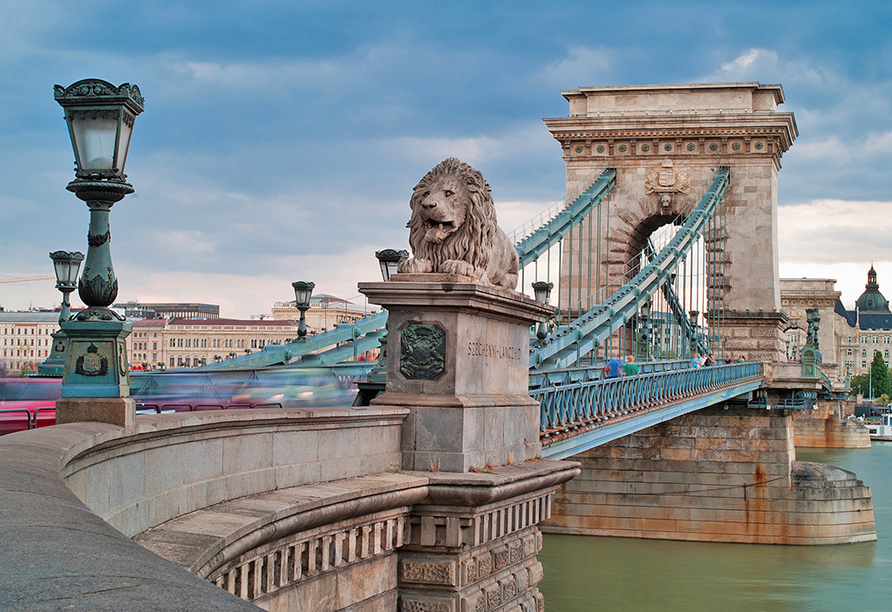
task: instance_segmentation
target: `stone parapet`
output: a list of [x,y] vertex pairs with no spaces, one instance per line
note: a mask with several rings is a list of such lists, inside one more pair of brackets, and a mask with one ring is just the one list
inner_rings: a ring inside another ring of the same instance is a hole
[[324,611],[437,610],[463,611],[462,605],[486,605],[485,610],[542,609],[542,596],[535,587],[543,573],[535,557],[542,544],[535,523],[547,517],[555,488],[578,473],[577,464],[539,460],[468,474],[397,472],[400,424],[407,411],[402,408],[371,407],[366,409],[270,410],[212,412],[139,417],[137,425],[126,430],[106,423],[76,423],[0,437],[0,567],[0,609],[46,610],[45,602],[62,600],[98,610],[250,610],[307,609]]
[[723,336],[725,354],[735,360],[742,354],[747,361],[760,361],[768,363],[786,361],[783,328],[787,321],[787,315],[781,311],[769,312],[726,311],[720,328]]

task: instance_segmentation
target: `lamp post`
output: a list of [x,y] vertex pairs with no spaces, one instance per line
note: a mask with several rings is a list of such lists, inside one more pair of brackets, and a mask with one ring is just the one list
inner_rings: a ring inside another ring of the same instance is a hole
[[391,275],[396,273],[399,263],[408,259],[408,251],[404,250],[385,249],[380,251],[376,251],[375,255],[378,260],[383,280],[386,282],[390,281]]
[[[56,288],[63,294],[59,322],[60,326],[70,318],[69,294],[76,289],[78,272],[85,255],[79,252],[56,251],[49,254],[53,262],[56,279]],[[64,372],[65,354],[68,343],[68,337],[61,329],[52,335],[52,350],[50,356],[38,366],[38,374],[42,376],[62,377]]]
[[[388,341],[386,328],[379,340],[380,347],[377,363],[369,372],[365,382],[357,383],[358,393],[353,406],[369,406],[371,400],[384,391],[386,385],[387,361],[387,349]],[[378,260],[383,282],[390,282],[392,274],[396,274],[399,263],[409,257],[406,250],[385,249],[380,251],[376,251],[375,255]]]
[[[541,303],[547,305],[550,297],[550,293],[554,286],[552,282],[537,281],[532,283],[535,299]],[[537,327],[537,331],[536,335],[538,340],[541,341],[545,339],[547,335],[546,321],[540,321]]]
[[296,307],[300,312],[300,317],[298,329],[298,341],[306,341],[307,330],[306,326],[305,313],[310,307],[310,303],[312,296],[312,292],[315,287],[314,282],[302,281],[296,281],[292,283],[295,294],[295,303]]
[[649,299],[642,303],[639,309],[639,325],[644,328],[641,334],[642,343],[644,346],[644,356],[645,360],[649,360],[649,338],[648,327],[651,308],[651,300]]
[[698,353],[697,339],[699,335],[698,330],[698,323],[699,311],[695,310],[691,310],[689,313],[691,326],[692,326],[691,341],[692,344],[691,349],[693,353]]
[[79,296],[87,308],[60,325],[69,338],[69,347],[63,378],[62,398],[57,404],[56,423],[79,421],[102,421],[127,426],[135,421],[135,404],[129,397],[129,368],[127,364],[125,340],[131,329],[122,317],[108,308],[117,297],[118,283],[113,268],[110,250],[109,214],[112,206],[135,190],[126,180],[124,169],[135,119],[144,109],[144,100],[138,87],[126,83],[118,87],[100,79],[86,79],[65,87],[55,85],[54,98],[63,107],[75,158],[75,179],[66,187],[90,209],[87,253],[78,287]]

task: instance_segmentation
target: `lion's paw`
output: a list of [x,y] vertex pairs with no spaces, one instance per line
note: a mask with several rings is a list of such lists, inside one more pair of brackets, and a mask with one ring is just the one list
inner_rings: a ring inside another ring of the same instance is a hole
[[466,261],[458,260],[446,260],[440,266],[440,272],[448,274],[453,274],[475,278],[479,277],[479,274],[475,267]]
[[419,259],[414,257],[403,261],[398,264],[398,273],[430,273],[433,269],[433,265],[431,261],[426,259]]

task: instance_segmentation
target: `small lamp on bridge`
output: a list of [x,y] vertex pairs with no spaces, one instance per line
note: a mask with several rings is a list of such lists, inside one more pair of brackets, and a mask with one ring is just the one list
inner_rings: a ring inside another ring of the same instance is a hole
[[310,307],[310,303],[312,296],[312,292],[315,287],[314,282],[300,281],[296,281],[292,283],[295,294],[295,303],[296,307],[300,312],[300,319],[297,333],[299,341],[305,341],[307,333],[305,314]]
[[408,259],[408,252],[404,250],[385,249],[380,251],[376,251],[375,255],[378,260],[383,280],[388,283],[392,275],[397,272],[397,268],[400,262]]
[[644,346],[644,357],[649,360],[649,345],[648,322],[651,312],[651,300],[648,299],[639,306],[639,312],[638,314],[639,326],[644,329],[641,332],[641,341]]
[[[535,299],[539,302],[547,305],[550,297],[550,293],[554,286],[552,282],[537,281],[532,283]],[[543,320],[538,325],[536,337],[540,340],[544,340],[547,335],[546,323]]]
[[[71,315],[70,311],[69,294],[77,288],[77,279],[80,265],[84,258],[83,254],[79,252],[69,252],[60,250],[48,254],[53,261],[56,280],[55,288],[63,294],[59,320],[60,324],[68,320]],[[38,373],[43,376],[62,376],[64,371],[65,355],[68,343],[68,336],[61,329],[52,335],[52,350],[50,356],[38,366]]]

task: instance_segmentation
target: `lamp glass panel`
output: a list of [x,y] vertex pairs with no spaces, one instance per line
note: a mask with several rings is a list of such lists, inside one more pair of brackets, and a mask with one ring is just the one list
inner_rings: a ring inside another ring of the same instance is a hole
[[387,261],[386,264],[388,275],[388,280],[393,274],[397,273],[398,266],[399,262],[397,261]]
[[307,306],[309,303],[312,295],[312,291],[313,287],[296,287],[295,292],[296,302],[298,306]]
[[57,282],[62,283],[69,281],[69,262],[66,260],[53,259],[55,275]]
[[118,121],[105,113],[99,113],[96,118],[87,117],[82,119],[77,117],[70,118],[72,131],[74,135],[80,171],[95,170],[109,170],[113,168]]
[[379,260],[379,265],[382,276],[382,278],[385,282],[390,280],[390,267],[388,262],[383,260]]
[[127,121],[121,121],[120,128],[120,132],[115,159],[119,173],[123,173],[126,162],[130,141],[132,134],[132,123],[133,119],[131,117],[131,125],[128,125]]

